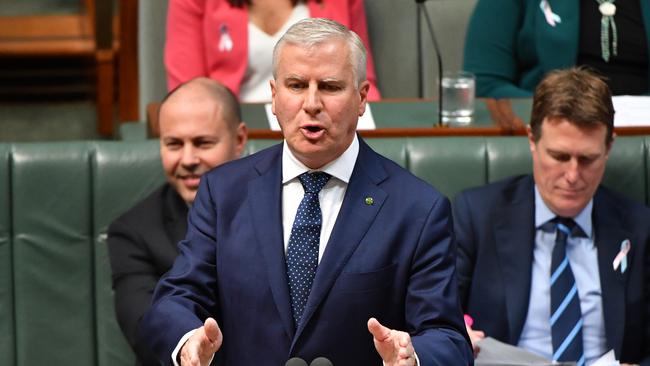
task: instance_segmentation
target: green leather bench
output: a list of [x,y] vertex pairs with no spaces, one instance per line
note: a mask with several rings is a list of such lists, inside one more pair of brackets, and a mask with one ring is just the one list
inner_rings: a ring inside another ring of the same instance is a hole
[[[113,219],[146,195],[164,180],[160,167],[157,140],[142,141],[76,142],[28,144],[0,144],[0,365],[98,365],[107,366],[132,365],[134,358],[115,321],[106,246],[106,228]],[[484,184],[512,174],[530,172],[530,156],[526,139],[522,137],[444,137],[374,139],[368,141],[374,148],[440,189],[445,194],[452,197],[464,188]],[[647,205],[650,186],[650,136],[618,137],[610,159],[605,181],[609,186]],[[248,144],[248,153],[255,152],[278,141],[254,140]]]

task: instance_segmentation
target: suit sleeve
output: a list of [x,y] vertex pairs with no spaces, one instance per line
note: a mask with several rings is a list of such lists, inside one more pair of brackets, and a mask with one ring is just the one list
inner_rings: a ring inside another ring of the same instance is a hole
[[166,40],[164,54],[167,77],[168,90],[172,90],[180,84],[195,77],[208,75],[205,63],[205,43],[203,35],[204,7],[204,0],[170,0],[167,14],[166,33]]
[[150,305],[153,292],[159,277],[156,267],[151,261],[143,239],[125,222],[118,219],[109,226],[107,243],[112,270],[113,286],[115,293],[115,309],[118,323],[128,342],[143,364],[152,364],[155,359],[148,347],[137,341],[137,324]]
[[170,271],[161,278],[155,290],[151,308],[145,315],[141,321],[138,335],[145,340],[163,364],[171,364],[171,354],[181,338],[191,330],[201,327],[207,317],[218,317],[217,305],[216,252],[216,220],[215,209],[208,184],[209,179],[202,179],[193,205],[189,213],[187,234],[185,239],[179,243],[180,253]]
[[381,99],[381,96],[378,87],[377,78],[369,38],[364,4],[362,0],[349,0],[348,2],[350,18],[350,29],[357,33],[363,42],[367,52],[367,78],[370,83],[370,90],[368,94],[368,101],[377,101]]
[[467,311],[467,307],[474,269],[474,265],[476,253],[474,233],[471,212],[466,194],[461,193],[454,202],[453,206],[454,230],[457,248],[457,275],[461,305],[464,311]]
[[456,251],[454,246],[451,214],[448,200],[441,196],[433,206],[427,218],[418,242],[407,292],[406,303],[407,326],[415,328],[415,334],[412,333],[412,342],[421,365],[434,365],[471,364],[473,356],[468,337],[466,333],[458,300],[458,288],[455,276]]
[[532,97],[532,93],[517,86],[520,75],[519,71],[521,67],[517,58],[517,39],[520,27],[524,17],[523,0],[479,0],[468,25],[464,53],[464,69],[473,72],[476,76],[476,96],[495,98]]

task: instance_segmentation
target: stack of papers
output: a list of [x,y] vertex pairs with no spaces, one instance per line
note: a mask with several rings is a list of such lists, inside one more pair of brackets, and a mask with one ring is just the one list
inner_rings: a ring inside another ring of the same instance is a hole
[[[490,337],[487,337],[477,343],[480,348],[480,352],[475,360],[475,366],[568,366],[575,365],[575,363],[557,363],[518,347],[507,344]],[[614,351],[610,350],[591,366],[618,366],[619,362],[615,358]]]
[[646,96],[618,96],[613,97],[613,101],[615,112],[615,127],[638,126],[650,126],[650,97]]

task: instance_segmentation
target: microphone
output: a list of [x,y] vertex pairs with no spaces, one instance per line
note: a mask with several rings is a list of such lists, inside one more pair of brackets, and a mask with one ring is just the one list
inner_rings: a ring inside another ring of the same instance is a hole
[[333,363],[328,359],[324,357],[318,357],[311,362],[310,366],[333,366]]
[[308,365],[304,359],[297,357],[295,357],[290,359],[285,363],[285,366],[308,366]]
[[[421,38],[419,32],[421,31],[419,26],[420,20],[420,11],[424,12],[425,18],[432,41],[433,46],[435,51],[438,68],[438,125],[442,125],[442,102],[442,85],[443,69],[440,49],[436,38],[434,32],[430,16],[425,5],[426,0],[416,0],[418,7],[418,16],[417,20],[418,30],[418,42]],[[418,48],[419,68],[421,68],[421,44],[418,44]]]

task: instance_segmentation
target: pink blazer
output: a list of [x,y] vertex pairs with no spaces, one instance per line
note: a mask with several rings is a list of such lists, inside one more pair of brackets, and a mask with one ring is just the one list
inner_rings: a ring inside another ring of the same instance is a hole
[[[170,0],[168,9],[166,43],[164,53],[169,91],[183,82],[199,76],[207,76],[223,83],[231,89],[235,94],[239,96],[240,86],[247,67],[248,51],[248,16],[246,8],[232,8],[226,0]],[[371,85],[368,97],[371,101],[380,100],[380,94],[377,86],[375,70],[368,38],[367,27],[363,0],[324,0],[319,5],[316,1],[308,0],[307,4],[312,17],[322,17],[335,20],[355,31],[362,39],[368,52],[367,63],[367,77]],[[222,31],[228,32],[232,41],[232,48],[228,51],[218,49]]]

